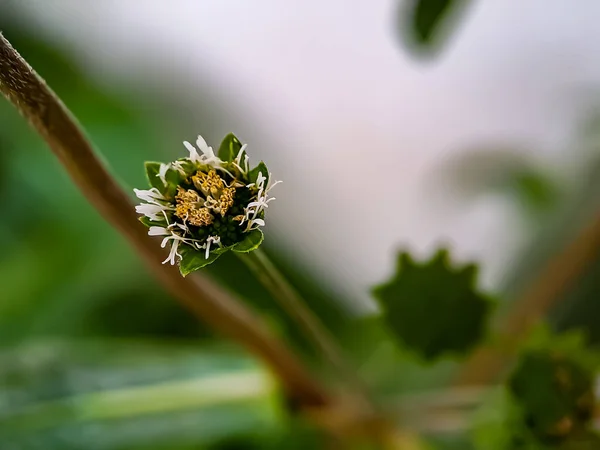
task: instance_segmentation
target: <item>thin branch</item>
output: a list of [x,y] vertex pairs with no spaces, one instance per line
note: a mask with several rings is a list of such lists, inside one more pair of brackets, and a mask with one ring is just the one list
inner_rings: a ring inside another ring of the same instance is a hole
[[146,235],[146,230],[138,220],[128,196],[109,173],[99,159],[74,118],[58,98],[0,33],[0,91],[13,104],[45,141],[64,166],[75,183],[92,204],[99,210],[105,219],[121,232],[168,291],[187,308],[215,328],[243,345],[268,364],[294,398],[302,405],[308,407],[322,407],[331,403],[332,399],[320,383],[311,376],[297,357],[282,343],[281,339],[270,333],[266,325],[245,306],[204,276],[182,278],[175,267],[160,265],[165,256],[157,243]]
[[299,294],[261,249],[258,249],[248,254],[238,254],[278,302],[281,306],[297,323],[307,339],[313,343],[320,351],[326,360],[332,365],[340,379],[346,380],[348,386],[357,397],[357,400],[362,402],[365,408],[373,410],[367,387],[357,374],[356,369],[349,361],[343,350],[322,322],[309,308]]
[[[521,297],[515,301],[513,308],[499,325],[500,336],[509,343],[515,345],[523,339],[531,329],[557,302],[563,298],[565,293],[599,255],[600,251],[600,214],[598,214],[569,244],[553,257],[549,261],[525,291]],[[513,356],[510,348],[501,351],[491,346],[485,346],[476,351],[462,368],[454,384],[459,385],[479,385],[492,382],[510,362]]]

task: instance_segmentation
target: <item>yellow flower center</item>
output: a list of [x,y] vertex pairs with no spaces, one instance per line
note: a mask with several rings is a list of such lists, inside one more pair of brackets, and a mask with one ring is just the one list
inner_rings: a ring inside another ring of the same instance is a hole
[[194,226],[206,226],[212,224],[214,220],[214,218],[209,209],[203,206],[204,201],[195,190],[186,190],[178,186],[178,193],[176,196],[176,204],[175,215]]

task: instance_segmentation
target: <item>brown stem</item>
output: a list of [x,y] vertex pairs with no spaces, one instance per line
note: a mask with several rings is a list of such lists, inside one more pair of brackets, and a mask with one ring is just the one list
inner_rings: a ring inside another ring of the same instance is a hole
[[156,242],[147,236],[145,228],[138,220],[128,196],[117,183],[97,157],[77,122],[58,98],[0,33],[0,91],[19,111],[40,135],[59,159],[75,183],[92,204],[99,210],[105,219],[121,232],[168,291],[186,307],[219,331],[236,340],[265,361],[279,378],[292,396],[305,407],[322,407],[331,403],[332,399],[318,381],[313,378],[294,354],[275,335],[271,334],[265,324],[247,308],[204,276],[182,278],[175,267],[160,265],[165,256]]
[[[589,265],[597,258],[600,251],[600,213],[569,243],[549,261],[521,296],[515,303],[512,309],[500,324],[499,331],[502,338],[507,342],[515,345],[525,337],[535,323],[562,298],[567,289],[573,285]],[[511,349],[501,351],[494,347],[486,346],[477,350],[462,368],[454,384],[459,385],[479,385],[491,382],[495,379],[511,360]]]

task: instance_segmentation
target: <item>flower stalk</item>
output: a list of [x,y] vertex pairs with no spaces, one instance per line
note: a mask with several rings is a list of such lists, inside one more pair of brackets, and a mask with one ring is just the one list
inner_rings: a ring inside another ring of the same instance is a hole
[[277,268],[265,252],[261,249],[257,249],[252,252],[237,255],[251,269],[280,305],[297,323],[307,339],[315,345],[322,355],[335,370],[340,378],[345,381],[351,392],[355,394],[355,400],[360,402],[363,408],[371,414],[375,411],[366,386],[357,374],[356,369],[350,362],[345,353],[328,330],[314,313],[310,309],[300,295]]

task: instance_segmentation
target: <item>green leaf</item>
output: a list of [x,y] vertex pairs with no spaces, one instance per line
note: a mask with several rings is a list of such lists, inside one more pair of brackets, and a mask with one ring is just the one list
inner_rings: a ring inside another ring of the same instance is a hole
[[247,234],[244,240],[234,245],[232,248],[233,251],[241,253],[247,253],[252,251],[258,248],[264,240],[264,236],[263,232],[259,229],[254,229]]
[[148,161],[144,163],[147,180],[151,186],[159,190],[163,194],[165,193],[166,187],[158,176],[160,168],[161,163],[157,162],[152,162]]
[[441,44],[447,33],[450,19],[455,18],[459,11],[463,9],[469,2],[469,0],[412,0],[407,9],[401,8],[400,26],[403,31],[407,29],[411,43],[416,45],[417,50],[426,51],[432,50]]
[[161,227],[165,227],[168,225],[167,224],[164,220],[160,221],[153,221],[148,218],[149,217],[143,216],[139,217],[139,221],[147,227],[157,226]]
[[266,178],[265,182],[265,186],[268,185],[269,177],[269,172],[267,167],[263,161],[261,161],[258,165],[251,170],[249,172],[249,179],[251,183],[255,183],[258,178],[259,173],[263,173],[261,174]]
[[242,145],[238,138],[232,133],[229,133],[223,140],[219,147],[218,156],[221,160],[228,162],[233,161],[241,149]]
[[492,303],[488,297],[478,292],[475,287],[477,268],[473,265],[456,268],[451,267],[447,250],[442,249],[437,252],[431,260],[420,264],[414,261],[408,253],[401,253],[398,258],[397,272],[389,282],[374,288],[373,294],[379,300],[389,327],[404,344],[426,359],[434,359],[445,353],[463,354],[479,342],[484,336],[488,318]]
[[205,252],[201,250],[195,250],[188,246],[186,247],[180,248],[179,253],[183,256],[179,264],[180,273],[184,277],[190,273],[200,269],[210,264],[219,258],[222,253],[217,251],[210,252],[208,258],[205,257]]

